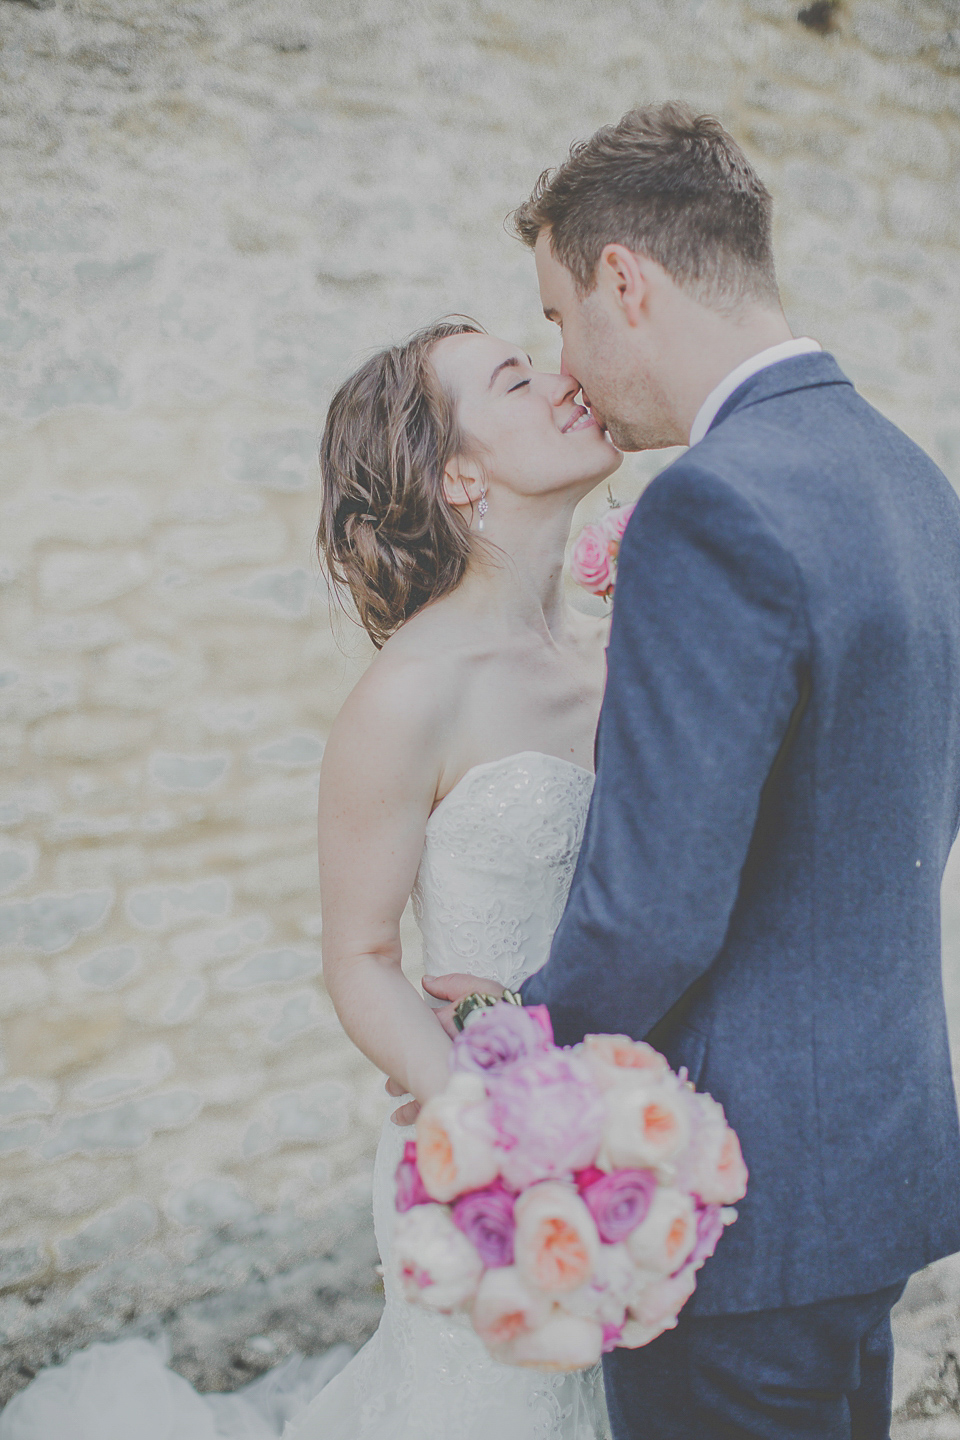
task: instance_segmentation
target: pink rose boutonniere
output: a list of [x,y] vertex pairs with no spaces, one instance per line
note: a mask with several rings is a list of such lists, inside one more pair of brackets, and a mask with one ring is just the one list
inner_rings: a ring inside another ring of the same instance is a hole
[[611,501],[611,508],[600,521],[585,525],[574,544],[571,559],[571,572],[575,581],[592,594],[605,598],[612,597],[615,589],[618,557],[622,537],[635,505],[623,506]]

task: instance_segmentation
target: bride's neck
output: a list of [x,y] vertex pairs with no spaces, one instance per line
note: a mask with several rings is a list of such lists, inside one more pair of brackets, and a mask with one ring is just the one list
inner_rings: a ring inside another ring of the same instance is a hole
[[539,516],[536,523],[524,525],[518,518],[486,525],[483,538],[487,544],[478,547],[457,592],[471,613],[486,624],[498,624],[511,633],[520,629],[547,630],[554,639],[565,628],[567,608],[564,597],[563,574],[564,551],[569,536],[573,512],[573,504],[545,520]]

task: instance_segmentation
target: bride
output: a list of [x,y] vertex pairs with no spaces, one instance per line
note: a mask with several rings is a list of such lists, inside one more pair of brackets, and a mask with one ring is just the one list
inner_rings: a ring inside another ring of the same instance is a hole
[[[503,1366],[491,1360],[464,1317],[445,1317],[410,1306],[399,1296],[390,1268],[394,1176],[418,1106],[446,1085],[450,1042],[431,1007],[401,971],[400,918],[411,893],[423,937],[426,976],[457,972],[496,978],[512,989],[545,962],[574,869],[591,791],[593,741],[604,682],[604,623],[574,611],[563,602],[562,559],[576,503],[618,467],[622,457],[582,404],[573,378],[535,371],[525,353],[467,322],[440,322],[368,360],[339,390],[330,407],[321,446],[323,496],[318,545],[332,584],[349,599],[379,652],[343,707],[329,738],[321,774],[319,828],[324,980],[342,1024],[354,1043],[389,1077],[389,1093],[410,1097],[383,1129],[374,1171],[374,1220],[384,1271],[385,1306],[379,1329],[361,1351],[305,1405],[302,1375],[295,1404],[282,1405],[282,1376],[274,1376],[270,1415],[289,1417],[283,1440],[491,1440],[608,1440],[600,1369],[564,1376]],[[51,1404],[62,1401],[62,1439],[108,1440],[93,1411],[81,1425],[83,1394],[98,1404],[91,1374],[70,1384],[70,1370],[94,1354],[144,1342],[100,1346],[41,1376],[0,1416],[0,1440],[62,1440]],[[167,1371],[179,1400],[214,1412],[215,1429],[202,1429],[184,1410],[168,1433],[180,1440],[279,1434],[241,1418],[242,1396],[201,1397]],[[111,1423],[123,1413],[129,1435],[145,1433],[111,1395]]]

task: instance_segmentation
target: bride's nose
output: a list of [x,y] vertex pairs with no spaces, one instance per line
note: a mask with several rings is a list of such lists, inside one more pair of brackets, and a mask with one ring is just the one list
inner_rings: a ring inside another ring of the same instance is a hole
[[554,405],[558,407],[573,399],[579,393],[580,385],[576,379],[567,373],[562,373],[553,377],[552,393],[551,398]]

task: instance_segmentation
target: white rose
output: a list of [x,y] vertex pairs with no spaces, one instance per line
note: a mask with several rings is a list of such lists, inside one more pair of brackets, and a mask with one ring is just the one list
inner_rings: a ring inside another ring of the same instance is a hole
[[482,1188],[497,1177],[499,1169],[483,1080],[476,1074],[458,1072],[453,1075],[442,1093],[428,1101],[422,1108],[416,1122],[417,1166],[425,1188],[432,1198],[446,1203],[467,1191]]
[[414,1207],[396,1218],[394,1231],[393,1266],[405,1298],[412,1303],[447,1313],[463,1307],[474,1298],[483,1270],[483,1264],[477,1251],[456,1226],[445,1206],[424,1204]]
[[599,1361],[602,1352],[603,1334],[601,1326],[594,1321],[566,1314],[555,1308],[550,1318],[540,1328],[517,1337],[511,1348],[509,1363],[549,1371],[564,1372],[588,1368]]
[[726,1121],[722,1106],[707,1094],[690,1095],[693,1119],[691,1140],[677,1172],[684,1188],[699,1196],[702,1202],[729,1205],[741,1199],[746,1194],[748,1175],[737,1136]]
[[666,1323],[651,1325],[645,1325],[634,1319],[628,1317],[624,1323],[620,1338],[617,1343],[620,1348],[639,1348],[651,1342],[666,1330],[675,1328],[677,1322],[675,1318]]
[[642,1269],[656,1272],[661,1275],[671,1275],[680,1268],[691,1253],[696,1242],[696,1210],[693,1200],[685,1193],[669,1187],[659,1187],[655,1193],[649,1210],[643,1222],[628,1235],[625,1243],[632,1259]]
[[688,1144],[691,1131],[690,1102],[694,1095],[670,1076],[658,1078],[649,1072],[639,1071],[634,1082],[620,1082],[608,1089],[603,1097],[606,1115],[598,1166],[606,1170],[655,1168],[669,1165]]
[[517,1199],[514,1213],[516,1225],[514,1251],[516,1264],[525,1281],[534,1288],[546,1294],[571,1292],[586,1284],[596,1268],[601,1246],[595,1223],[587,1207],[572,1186],[562,1182],[546,1181],[532,1186]]
[[602,1325],[619,1325],[623,1319],[629,1297],[636,1288],[637,1270],[624,1243],[601,1244],[597,1261],[593,1274],[586,1284],[561,1297],[562,1308],[569,1313],[596,1320]]
[[474,1327],[483,1342],[495,1357],[509,1363],[512,1344],[520,1337],[542,1327],[552,1313],[552,1304],[546,1297],[531,1290],[524,1282],[516,1266],[505,1266],[487,1270],[483,1275],[473,1304],[472,1317]]

